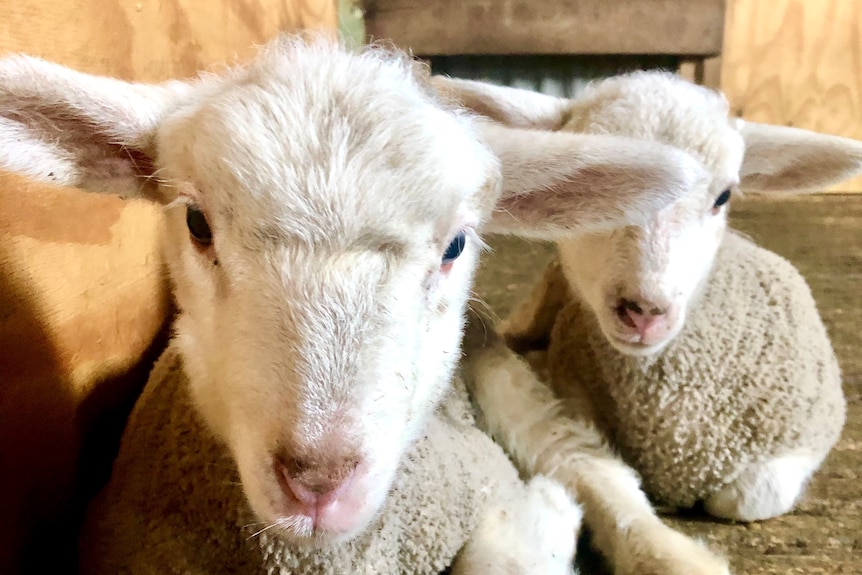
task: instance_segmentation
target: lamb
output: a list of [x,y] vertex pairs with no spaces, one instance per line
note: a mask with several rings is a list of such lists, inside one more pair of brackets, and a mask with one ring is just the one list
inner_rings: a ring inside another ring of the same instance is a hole
[[548,239],[636,222],[685,194],[706,175],[696,161],[673,149],[623,138],[517,130],[481,121],[436,93],[425,75],[403,55],[373,48],[353,53],[327,40],[275,39],[250,63],[190,81],[146,85],[87,75],[23,55],[0,60],[0,168],[91,190],[152,198],[164,205],[166,257],[178,311],[171,344],[158,363],[128,423],[109,484],[92,505],[82,539],[82,573],[198,573],[262,571],[270,573],[435,573],[451,565],[453,573],[570,573],[580,511],[559,483],[538,476],[524,485],[501,449],[476,427],[458,364],[470,284],[481,246],[479,232],[503,232]]
[[[819,190],[862,172],[862,142],[802,130],[728,119],[728,104],[720,94],[663,72],[641,72],[601,81],[572,101],[470,81],[436,78],[437,84],[477,111],[507,125],[561,132],[622,135],[677,147],[698,159],[711,175],[709,182],[656,214],[647,223],[557,240],[558,256],[528,300],[516,308],[499,329],[509,345],[522,353],[547,347],[546,368],[553,394],[489,352],[481,362],[475,393],[490,429],[530,472],[547,474],[568,485],[585,507],[585,522],[595,532],[594,542],[620,573],[718,573],[727,568],[660,524],[636,480],[636,470],[648,495],[665,504],[689,508],[699,501],[715,517],[744,521],[765,519],[788,512],[840,434],[846,414],[839,366],[807,284],[789,262],[726,230],[729,199],[738,188],[767,192]],[[507,406],[523,405],[520,413]]]

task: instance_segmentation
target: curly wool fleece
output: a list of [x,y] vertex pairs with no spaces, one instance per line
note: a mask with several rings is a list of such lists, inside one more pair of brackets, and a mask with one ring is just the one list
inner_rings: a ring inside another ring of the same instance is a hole
[[476,427],[465,387],[461,381],[430,420],[426,430],[406,456],[382,512],[368,529],[352,541],[322,549],[295,550],[258,524],[247,507],[232,460],[226,450],[216,442],[198,418],[191,403],[179,355],[170,347],[159,361],[129,421],[110,482],[91,507],[81,541],[82,574],[175,574],[254,573],[302,575],[343,574],[436,574],[448,567],[475,527],[481,511],[489,500],[511,500],[523,486],[515,469],[499,447]]
[[[641,474],[645,491],[658,502],[687,508],[721,489],[751,463],[801,449],[824,458],[839,437],[846,415],[838,363],[807,283],[788,261],[733,233],[726,234],[711,275],[691,310],[682,332],[663,352],[646,358],[622,355],[605,340],[593,316],[567,294],[567,303],[557,316],[550,336],[547,360],[552,387],[573,415],[592,417],[608,436],[625,461]],[[545,284],[566,285],[558,263],[546,272]]]

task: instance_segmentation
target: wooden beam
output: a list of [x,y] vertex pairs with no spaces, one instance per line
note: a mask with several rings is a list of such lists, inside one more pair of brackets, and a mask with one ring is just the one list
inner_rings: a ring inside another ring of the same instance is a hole
[[695,57],[713,56],[721,52],[725,9],[725,0],[366,0],[364,5],[366,30],[371,39],[388,39],[420,56],[483,54],[666,54]]

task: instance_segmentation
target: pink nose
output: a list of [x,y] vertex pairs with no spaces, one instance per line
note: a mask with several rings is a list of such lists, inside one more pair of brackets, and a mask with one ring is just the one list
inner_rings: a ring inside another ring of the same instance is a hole
[[667,332],[667,307],[662,307],[646,302],[639,302],[625,298],[621,300],[616,312],[622,322],[641,336],[641,340],[646,343],[659,339]]
[[323,461],[305,461],[295,458],[277,458],[275,466],[280,478],[280,484],[284,493],[291,499],[297,500],[301,505],[302,513],[314,519],[318,513],[337,501],[339,497],[352,482],[359,459],[349,458],[329,462]]

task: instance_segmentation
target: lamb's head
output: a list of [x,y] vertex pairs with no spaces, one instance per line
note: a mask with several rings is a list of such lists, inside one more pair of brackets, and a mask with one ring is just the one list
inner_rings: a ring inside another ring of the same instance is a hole
[[402,456],[447,389],[458,359],[464,313],[483,229],[554,239],[569,233],[637,220],[675,199],[703,175],[697,163],[678,151],[618,138],[521,131],[487,125],[445,102],[406,58],[375,49],[353,54],[325,41],[310,43],[281,39],[246,66],[187,83],[137,85],[80,74],[46,62],[19,57],[0,61],[0,166],[82,187],[135,192],[158,181],[151,193],[166,204],[166,247],[180,315],[174,327],[199,414],[231,451],[252,511],[285,537],[305,543],[351,537],[363,529],[381,507]]
[[565,238],[557,242],[564,272],[575,293],[593,311],[607,340],[624,354],[647,355],[659,352],[679,333],[710,271],[727,226],[728,203],[738,189],[757,191],[804,191],[820,189],[862,172],[862,142],[801,130],[746,122],[728,117],[728,103],[720,93],[688,82],[675,75],[663,72],[642,72],[611,78],[591,85],[573,101],[459,80],[437,80],[463,96],[465,104],[496,120],[511,125],[579,133],[619,135],[675,147],[696,159],[710,176],[696,183],[684,197],[650,215],[642,222]]
[[569,120],[560,129],[573,132],[626,134],[638,139],[664,143],[686,151],[703,164],[710,176],[684,197],[654,214],[643,223],[558,241],[558,249],[565,274],[573,289],[592,310],[609,342],[625,353],[640,354],[654,353],[668,344],[681,331],[688,309],[708,275],[727,225],[728,202],[738,186],[744,145],[741,135],[729,119],[727,102],[719,93],[690,83],[668,73],[639,73],[609,79],[591,86],[571,104]]

